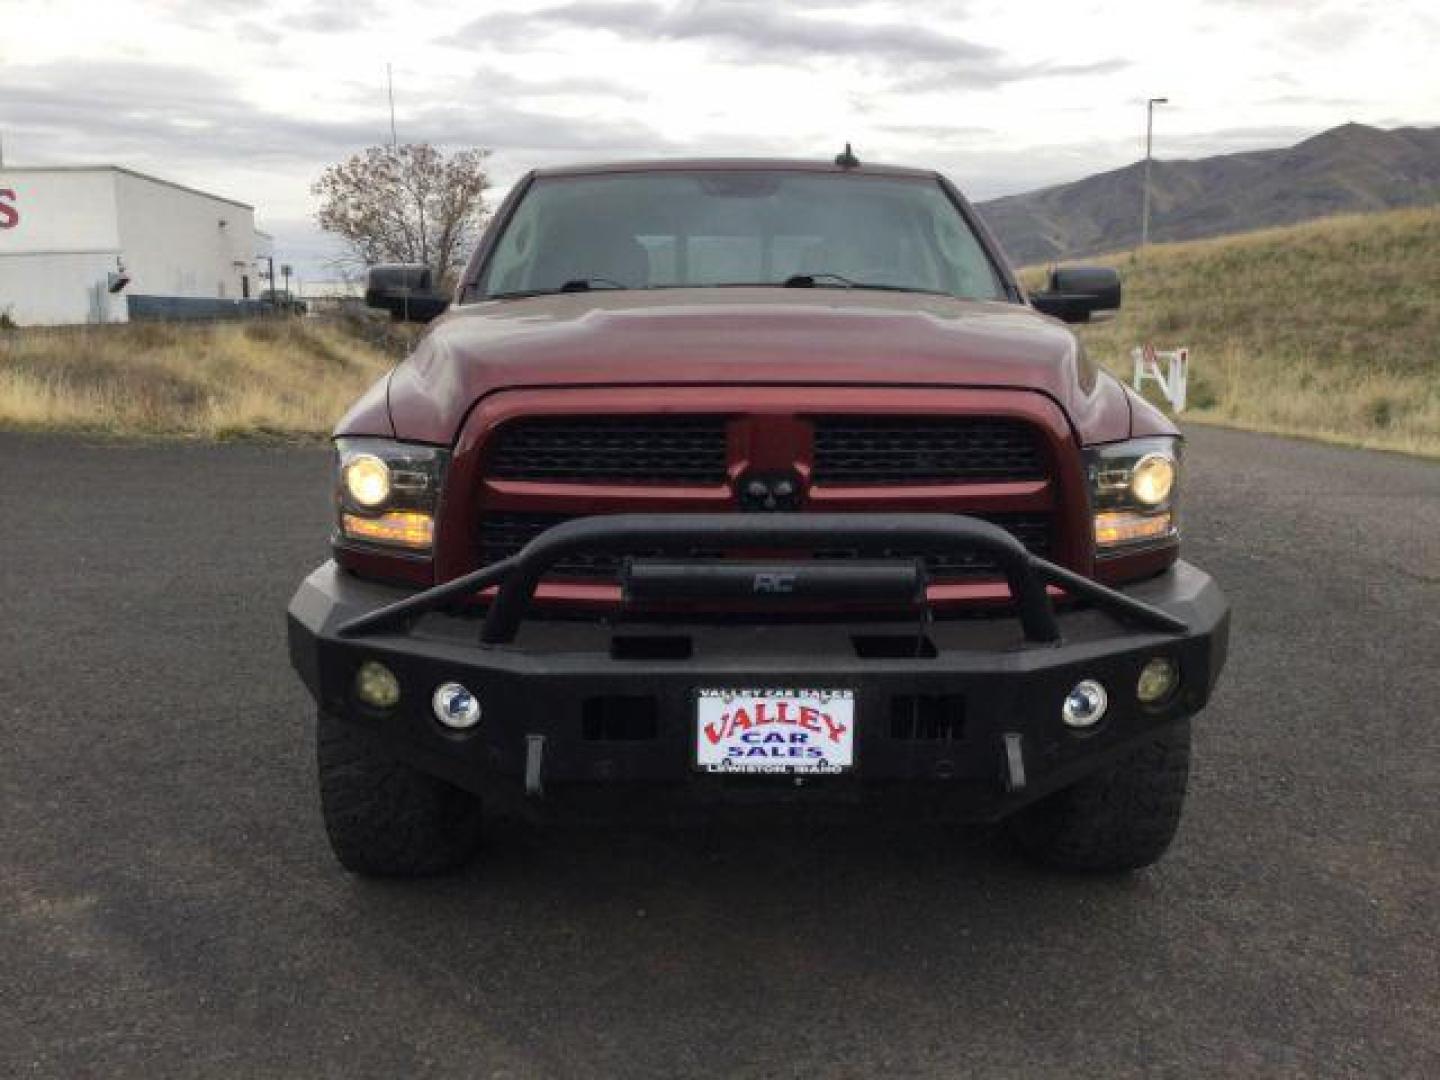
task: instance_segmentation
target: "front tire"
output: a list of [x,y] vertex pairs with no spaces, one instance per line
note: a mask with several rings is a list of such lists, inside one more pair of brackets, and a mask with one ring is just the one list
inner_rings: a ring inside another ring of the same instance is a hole
[[1084,779],[1024,809],[1011,819],[1011,834],[1030,857],[1046,865],[1067,870],[1106,873],[1133,871],[1153,864],[1167,851],[1178,827],[1188,783],[1191,738],[1189,719],[1171,728],[1154,741],[1138,747],[1108,769]]
[[398,761],[341,721],[321,713],[317,723],[317,768],[322,814],[329,841],[339,862],[349,871],[365,876],[418,877],[453,871],[472,861],[480,843],[481,803],[476,796]]

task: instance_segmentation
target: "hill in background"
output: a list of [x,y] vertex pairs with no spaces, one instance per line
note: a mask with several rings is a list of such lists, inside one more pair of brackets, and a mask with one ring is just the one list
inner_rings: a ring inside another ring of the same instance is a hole
[[[1336,214],[1440,203],[1440,128],[1407,128],[1388,131],[1353,123],[1337,127],[1288,148],[1226,155],[1191,161],[1152,162],[1151,242],[1203,238],[1290,224]],[[978,204],[978,208],[1015,264],[1028,264],[1135,248],[1139,241],[1144,162],[1070,183]]]
[[[1225,238],[1148,247],[1143,253],[1096,259],[1121,269],[1125,301],[1116,319],[1079,328],[1091,355],[1128,382],[1133,372],[1128,351],[1139,343],[1191,348],[1189,406],[1183,417],[1440,457],[1440,247],[1440,207],[1348,216]],[[1036,266],[1022,275],[1032,288],[1043,282],[1044,269]]]

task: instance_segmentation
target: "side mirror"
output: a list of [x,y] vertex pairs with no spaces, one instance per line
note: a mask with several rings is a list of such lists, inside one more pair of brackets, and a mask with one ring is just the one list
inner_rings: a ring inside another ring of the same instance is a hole
[[1112,313],[1120,309],[1122,293],[1120,275],[1111,267],[1079,266],[1052,269],[1047,291],[1030,294],[1031,303],[1037,310],[1069,323],[1086,323],[1097,313]]
[[449,306],[449,298],[434,289],[432,270],[427,266],[408,264],[385,264],[371,267],[367,275],[365,302],[367,306],[388,311],[396,321],[428,322],[442,314]]

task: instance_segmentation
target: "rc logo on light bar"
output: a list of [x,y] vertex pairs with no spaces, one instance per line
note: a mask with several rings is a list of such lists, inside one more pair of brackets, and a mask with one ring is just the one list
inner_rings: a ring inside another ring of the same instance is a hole
[[797,574],[781,572],[756,573],[753,580],[753,591],[758,594],[789,594],[795,591]]

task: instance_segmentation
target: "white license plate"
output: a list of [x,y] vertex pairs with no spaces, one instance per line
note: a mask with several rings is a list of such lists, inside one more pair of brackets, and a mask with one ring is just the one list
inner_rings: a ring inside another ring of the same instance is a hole
[[734,774],[797,774],[834,775],[851,769],[854,759],[854,696],[852,690],[770,689],[701,689],[697,695],[696,768],[703,772]]

